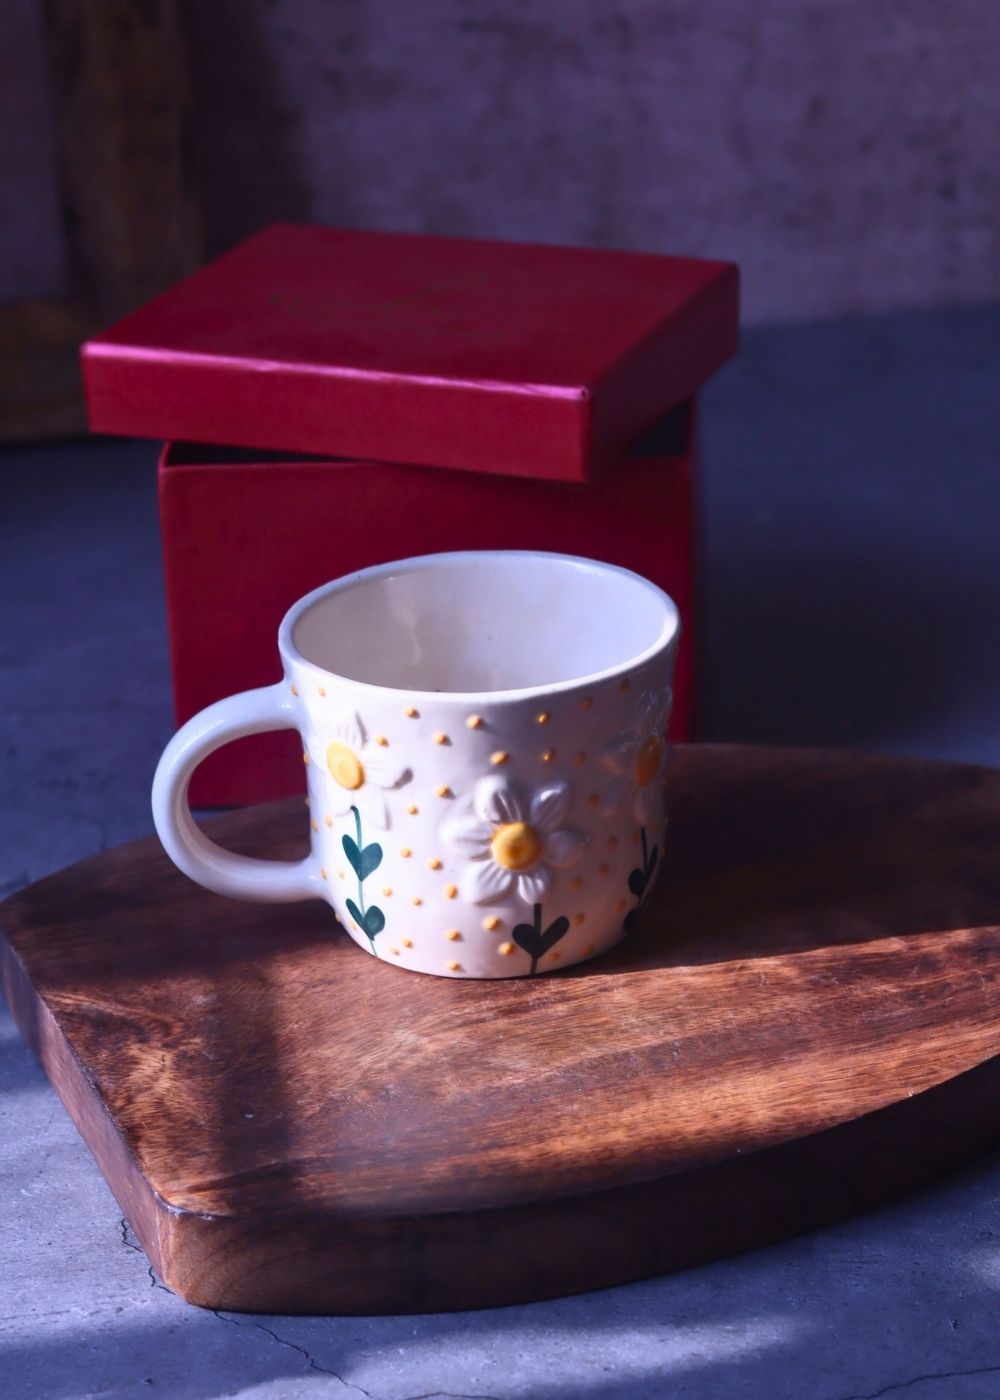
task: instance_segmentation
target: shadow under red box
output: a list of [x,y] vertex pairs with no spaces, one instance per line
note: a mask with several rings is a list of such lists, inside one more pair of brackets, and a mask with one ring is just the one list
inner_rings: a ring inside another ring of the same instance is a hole
[[[691,399],[663,419],[626,457],[594,482],[579,484],[337,459],[333,460],[178,442],[165,445],[159,462],[159,491],[177,724],[225,695],[281,680],[276,631],[285,612],[299,597],[338,576],[398,558],[459,549],[540,549],[596,558],[632,569],[664,588],[680,608],[683,630],[678,657],[670,738],[676,742],[694,737],[693,604],[697,550],[694,488],[698,443],[696,405]],[[199,806],[243,805],[305,792],[301,742],[288,731],[249,737],[213,754],[194,775],[190,801]]]

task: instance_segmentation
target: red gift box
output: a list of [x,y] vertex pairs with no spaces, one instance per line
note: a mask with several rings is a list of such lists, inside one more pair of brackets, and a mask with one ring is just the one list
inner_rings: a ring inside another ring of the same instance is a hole
[[[172,438],[160,458],[160,496],[177,721],[226,694],[279,679],[276,627],[289,604],[316,585],[364,566],[414,554],[466,548],[538,548],[597,557],[635,569],[664,587],[679,604],[687,631],[679,658],[673,737],[690,736],[692,709],[693,468],[696,454],[695,388],[734,351],[737,334],[737,273],[729,264],[648,255],[284,226],[268,229],[87,344],[82,355],[92,425],[95,430]],[[193,801],[212,806],[262,800],[302,789],[301,756],[293,735],[273,734],[242,740],[208,759],[192,784]]]

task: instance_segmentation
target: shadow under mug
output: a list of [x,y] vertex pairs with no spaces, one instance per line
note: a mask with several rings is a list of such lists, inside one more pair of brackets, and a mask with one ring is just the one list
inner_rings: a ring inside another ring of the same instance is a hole
[[[548,972],[599,955],[627,934],[651,890],[662,845],[667,722],[679,628],[678,608],[664,592],[632,571],[591,560],[543,552],[473,551],[424,556],[367,569],[315,590],[292,606],[278,630],[283,682],[223,699],[189,720],[166,747],[153,782],[153,813],[158,834],[171,860],[191,878],[221,895],[274,902],[323,898],[358,945],[383,961],[411,970],[454,977],[496,978]],[[285,727],[301,733],[312,831],[311,853],[299,862],[254,860],[225,851],[200,832],[186,797],[191,774],[208,753],[241,736]]]

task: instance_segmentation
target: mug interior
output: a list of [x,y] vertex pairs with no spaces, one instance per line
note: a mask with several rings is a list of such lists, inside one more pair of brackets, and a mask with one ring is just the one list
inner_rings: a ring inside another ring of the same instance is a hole
[[463,693],[513,690],[558,685],[624,667],[675,635],[678,624],[676,609],[666,594],[634,573],[588,560],[542,553],[488,552],[430,556],[367,570],[304,600],[288,619],[291,643],[305,660],[322,669],[361,683],[410,691]]

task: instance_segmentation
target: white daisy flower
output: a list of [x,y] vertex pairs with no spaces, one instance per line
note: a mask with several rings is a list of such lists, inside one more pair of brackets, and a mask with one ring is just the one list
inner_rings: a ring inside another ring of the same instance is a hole
[[397,787],[408,775],[407,770],[384,749],[371,743],[357,713],[343,712],[332,717],[321,737],[314,732],[307,744],[309,758],[322,780],[327,809],[333,816],[343,816],[354,806],[363,817],[384,831],[388,824],[387,807],[382,791]]
[[541,902],[551,885],[551,868],[566,868],[578,862],[587,842],[584,834],[562,825],[572,804],[572,786],[569,782],[553,783],[537,790],[527,800],[521,789],[507,778],[492,775],[476,782],[471,813],[450,818],[441,828],[442,839],[470,861],[459,880],[463,897],[473,904],[496,902],[516,888],[518,895],[529,904]]
[[667,751],[665,733],[672,700],[672,692],[669,688],[663,693],[646,692],[638,700],[631,728],[618,735],[598,756],[599,764],[614,777],[604,795],[603,810],[606,815],[616,814],[630,807],[636,822],[645,825],[659,815],[662,799],[661,782]]

